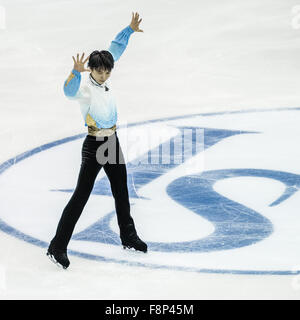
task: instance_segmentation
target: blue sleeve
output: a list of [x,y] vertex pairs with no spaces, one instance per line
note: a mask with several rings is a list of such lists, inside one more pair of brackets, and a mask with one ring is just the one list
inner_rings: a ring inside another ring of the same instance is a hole
[[120,57],[126,48],[128,43],[128,41],[131,35],[134,31],[130,26],[128,26],[119,32],[115,38],[111,43],[110,47],[109,47],[108,51],[113,55],[114,61],[117,61]]
[[73,69],[70,75],[66,81],[64,83],[64,94],[68,97],[74,97],[78,91],[80,86],[81,78],[81,73],[78,71],[74,69]]

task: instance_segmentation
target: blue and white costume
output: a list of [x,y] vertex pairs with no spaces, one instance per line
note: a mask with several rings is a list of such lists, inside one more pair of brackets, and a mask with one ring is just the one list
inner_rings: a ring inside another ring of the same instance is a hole
[[[106,128],[110,128],[116,125],[117,119],[117,109],[115,100],[111,89],[106,82],[100,84],[94,80],[90,73],[88,80],[84,83],[81,84],[81,73],[74,69],[73,69],[70,75],[63,85],[64,93],[69,99],[73,99],[79,102],[82,115],[85,122],[85,126],[93,127],[97,129]],[[128,43],[129,38],[134,31],[130,26],[128,26],[118,33],[114,40],[112,41],[108,51],[112,54],[114,61],[118,60],[126,48]]]

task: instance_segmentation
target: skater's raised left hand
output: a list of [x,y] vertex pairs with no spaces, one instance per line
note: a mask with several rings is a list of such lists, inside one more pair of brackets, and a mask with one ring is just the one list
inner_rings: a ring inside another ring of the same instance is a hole
[[139,25],[142,20],[141,18],[139,21],[139,14],[137,13],[134,14],[132,11],[132,19],[130,25],[131,28],[136,32],[144,32],[143,30],[139,29]]

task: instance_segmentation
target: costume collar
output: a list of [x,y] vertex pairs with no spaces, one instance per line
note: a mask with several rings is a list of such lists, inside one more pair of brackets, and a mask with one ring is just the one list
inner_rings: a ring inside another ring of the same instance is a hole
[[104,88],[105,86],[105,90],[108,91],[109,89],[105,81],[103,84],[98,83],[92,76],[90,72],[89,77],[90,81],[95,85],[99,87]]

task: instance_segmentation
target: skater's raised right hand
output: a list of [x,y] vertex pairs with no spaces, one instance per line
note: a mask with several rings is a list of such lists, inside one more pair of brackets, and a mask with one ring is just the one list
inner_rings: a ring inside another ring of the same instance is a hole
[[84,66],[84,65],[89,58],[89,55],[83,62],[83,58],[85,53],[83,53],[79,61],[79,54],[77,54],[77,59],[76,61],[73,55],[72,57],[74,62],[74,66],[73,68],[79,72],[83,72],[87,71],[91,72],[91,71],[88,67],[87,70]]

